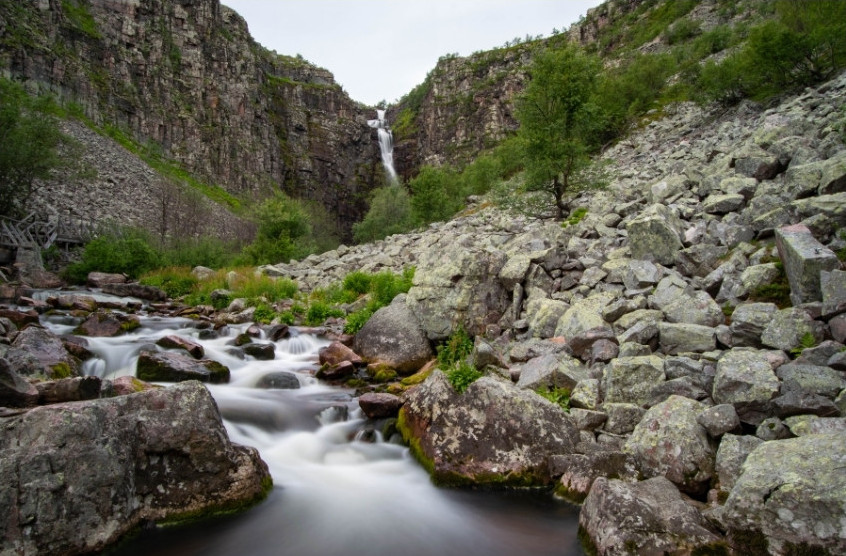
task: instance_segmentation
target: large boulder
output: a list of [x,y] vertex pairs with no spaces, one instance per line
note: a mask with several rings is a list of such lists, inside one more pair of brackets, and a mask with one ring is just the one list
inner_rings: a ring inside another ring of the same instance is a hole
[[13,407],[11,408],[34,406],[38,400],[38,391],[34,386],[18,374],[12,370],[5,358],[0,358],[0,407]]
[[776,242],[779,254],[789,281],[791,290],[791,300],[794,305],[821,300],[820,277],[820,272],[840,269],[840,262],[832,251],[816,240],[808,228],[803,225],[795,225],[776,230]]
[[731,342],[733,347],[762,347],[761,338],[763,332],[779,310],[774,303],[745,303],[736,307],[731,316]]
[[97,311],[91,315],[74,330],[75,334],[94,337],[112,337],[121,335],[140,327],[140,322],[137,316],[131,315],[125,315],[121,313],[105,311]]
[[36,378],[56,379],[80,376],[80,362],[66,350],[61,339],[50,331],[39,326],[30,325],[19,332],[4,356],[12,369],[19,375]]
[[472,383],[463,394],[457,393],[442,371],[435,371],[424,383],[408,392],[399,418],[398,427],[414,453],[438,484],[463,484],[518,485],[546,485],[551,483],[548,460],[551,455],[572,453],[579,438],[578,430],[567,413],[559,406],[548,401],[535,393],[489,377],[483,377]]
[[676,253],[682,249],[681,233],[682,227],[680,219],[671,209],[661,204],[653,204],[626,225],[631,253],[634,259],[644,259],[653,261],[663,265],[670,265],[674,264]]
[[780,388],[780,382],[765,354],[757,351],[744,349],[734,349],[725,353],[718,362],[712,392],[712,399],[719,404],[733,404],[742,422],[757,425],[767,417],[770,410],[770,401],[778,395]]
[[353,349],[367,361],[388,365],[401,374],[411,374],[419,369],[434,356],[429,340],[406,303],[397,301],[376,311],[356,335]]
[[641,554],[707,554],[710,547],[718,555],[722,538],[712,531],[702,514],[684,500],[675,485],[664,477],[656,477],[642,482],[632,483],[600,477],[595,480],[579,515],[579,524],[595,553],[599,556]]
[[649,355],[648,356],[620,357],[615,359],[605,368],[603,377],[606,402],[619,403],[630,403],[638,405],[644,405],[650,400],[652,388],[665,380],[664,360],[657,356]]
[[497,277],[507,261],[506,254],[498,250],[481,248],[461,242],[453,241],[443,246],[433,246],[419,262],[414,277],[414,285],[408,293],[406,302],[430,340],[435,341],[446,339],[457,327],[462,326],[472,335],[484,335],[487,325],[497,323],[511,303],[510,293]]
[[139,356],[136,375],[138,379],[146,381],[177,382],[192,380],[214,383],[227,383],[231,377],[229,368],[213,360],[197,360],[178,352],[164,352],[142,351]]
[[697,418],[706,406],[689,398],[673,395],[663,402],[649,409],[635,428],[631,436],[624,446],[624,452],[633,456],[637,462],[643,474],[648,477],[664,476],[678,486],[682,491],[694,494],[700,494],[707,490],[708,484],[714,473],[715,450],[704,427],[698,423]]
[[742,471],[724,506],[723,519],[732,539],[755,539],[761,544],[769,544],[769,552],[776,554],[797,553],[846,554],[846,536],[843,529],[846,517],[846,440],[842,432],[824,434],[812,434],[791,439],[765,442],[751,452],[742,467]]
[[555,336],[561,336],[568,340],[595,328],[610,328],[609,324],[602,317],[603,310],[615,300],[616,296],[608,292],[602,292],[578,301],[565,311],[558,321],[555,332]]
[[38,407],[0,421],[0,475],[0,505],[5,511],[0,530],[0,554],[74,554],[99,551],[145,522],[179,521],[245,507],[263,498],[272,484],[267,468],[254,449],[231,444],[224,428],[215,401],[199,382],[186,382],[170,388],[111,398]]

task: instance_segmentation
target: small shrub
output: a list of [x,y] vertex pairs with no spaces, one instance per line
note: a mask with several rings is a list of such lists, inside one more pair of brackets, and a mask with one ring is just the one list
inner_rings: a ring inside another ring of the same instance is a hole
[[365,308],[347,315],[346,319],[346,323],[343,331],[348,334],[357,334],[363,327],[373,314],[375,311],[370,304]]
[[175,298],[185,296],[191,293],[197,285],[199,281],[196,277],[191,274],[191,269],[187,267],[168,267],[146,273],[138,280],[141,284],[153,286],[163,290],[171,298]]
[[265,324],[269,324],[277,315],[276,311],[271,307],[264,303],[259,303],[255,308],[253,317],[255,322]]
[[376,190],[373,194],[368,212],[363,220],[353,225],[353,236],[356,242],[361,243],[378,240],[394,234],[410,231],[415,226],[412,216],[411,201],[410,196],[403,186],[388,186]]
[[588,213],[588,209],[584,207],[577,207],[571,214],[568,219],[562,222],[562,227],[574,226],[581,222]]
[[551,402],[556,404],[563,408],[565,411],[569,411],[570,392],[571,391],[565,388],[554,387],[552,388],[540,388],[535,392]]
[[309,326],[316,326],[325,322],[328,318],[344,316],[344,312],[323,302],[317,301],[310,304],[306,312],[305,320],[305,324]]
[[809,349],[815,347],[817,343],[815,336],[810,332],[806,332],[800,339],[798,347],[792,349],[790,353],[794,358],[800,356],[805,349]]
[[143,274],[158,267],[160,263],[160,255],[152,246],[146,235],[142,231],[128,230],[122,234],[104,235],[94,239],[85,246],[81,261],[69,266],[64,274],[67,279],[76,283],[82,283],[86,280],[88,273],[95,271],[111,273],[123,273],[133,278],[137,278]]
[[356,271],[349,274],[344,278],[343,285],[343,289],[351,291],[359,295],[366,294],[370,288],[372,280],[372,275],[360,271]]
[[463,393],[474,381],[483,376],[483,373],[477,370],[472,366],[466,363],[458,363],[456,366],[446,371],[446,375],[456,392]]
[[472,352],[473,346],[473,340],[462,327],[458,327],[444,344],[438,347],[437,352],[438,361],[441,367],[445,369],[457,365],[467,357]]

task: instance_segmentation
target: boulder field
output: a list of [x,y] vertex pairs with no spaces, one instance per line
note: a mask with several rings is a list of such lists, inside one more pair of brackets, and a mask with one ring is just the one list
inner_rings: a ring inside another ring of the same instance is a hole
[[[841,262],[846,254],[846,74],[767,108],[747,101],[729,109],[707,109],[690,104],[676,105],[603,153],[612,179],[606,190],[576,197],[569,206],[588,209],[582,220],[565,223],[501,211],[480,198],[454,220],[364,246],[344,247],[300,261],[263,267],[265,274],[295,279],[305,290],[324,287],[353,271],[416,269],[413,288],[377,314],[354,341],[354,350],[367,364],[393,367],[405,379],[386,388],[398,397],[382,400],[398,411],[398,427],[416,455],[438,483],[467,485],[554,485],[559,495],[583,504],[580,522],[585,541],[601,554],[652,553],[846,554],[846,273]],[[421,367],[421,356],[461,329],[477,339],[469,362],[485,375],[459,395],[442,372]],[[552,386],[569,390],[569,412],[534,392]]]

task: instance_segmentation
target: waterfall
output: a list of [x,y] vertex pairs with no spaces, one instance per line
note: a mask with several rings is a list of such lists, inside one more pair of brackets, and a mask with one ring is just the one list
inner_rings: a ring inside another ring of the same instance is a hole
[[383,164],[388,175],[391,185],[396,185],[398,182],[398,177],[393,164],[393,141],[392,134],[386,123],[385,116],[385,110],[377,110],[377,119],[368,121],[369,126],[377,129],[379,145]]

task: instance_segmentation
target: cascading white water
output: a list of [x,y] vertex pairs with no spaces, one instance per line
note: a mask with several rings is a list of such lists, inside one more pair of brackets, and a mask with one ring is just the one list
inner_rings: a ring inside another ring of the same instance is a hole
[[[576,511],[546,498],[542,508],[537,499],[507,499],[501,494],[441,490],[432,485],[425,471],[411,457],[407,448],[380,433],[381,425],[364,419],[352,391],[322,383],[312,375],[318,367],[317,351],[329,342],[305,333],[275,342],[276,358],[269,361],[257,361],[233,348],[233,339],[249,325],[230,326],[220,338],[201,340],[192,320],[181,318],[153,318],[141,316],[141,328],[117,338],[88,338],[89,348],[97,357],[86,364],[85,373],[110,378],[134,373],[140,349],[149,349],[161,336],[177,334],[204,345],[206,357],[228,365],[232,374],[229,384],[208,385],[218,405],[232,441],[256,447],[271,471],[275,486],[267,501],[240,517],[176,532],[152,530],[117,550],[113,556],[236,556],[320,556],[364,551],[374,556],[401,554],[408,556],[510,556],[517,553],[529,556],[582,555],[576,536]],[[296,376],[299,389],[257,388],[264,376],[280,373]],[[71,333],[77,322],[71,317],[47,316],[44,323],[56,334]],[[271,343],[264,338],[253,341]]]
[[385,110],[377,109],[377,119],[368,121],[369,126],[377,129],[380,150],[383,164],[388,175],[389,180],[392,185],[398,184],[398,176],[394,167],[393,160],[393,137],[385,119]]

